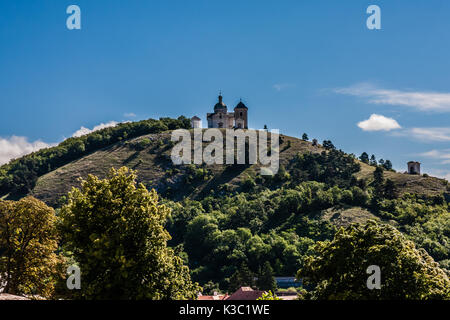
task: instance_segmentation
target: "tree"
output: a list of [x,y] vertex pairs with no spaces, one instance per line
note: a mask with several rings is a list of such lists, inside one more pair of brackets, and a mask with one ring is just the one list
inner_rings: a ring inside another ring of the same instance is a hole
[[323,142],[323,146],[324,148],[329,150],[331,149],[335,149],[335,147],[332,142],[331,140],[324,140]]
[[387,179],[384,186],[384,196],[389,199],[393,199],[396,198],[397,190],[397,189],[393,180],[389,179]]
[[312,142],[312,146],[317,146],[318,144],[318,140],[317,139],[313,139]]
[[273,270],[269,262],[267,261],[266,261],[263,266],[259,273],[258,278],[256,285],[259,290],[269,291],[275,292],[277,285],[275,279],[273,275]]
[[[280,164],[278,172],[274,175],[274,181],[278,182],[282,182],[287,181],[290,179],[290,176],[288,172],[283,164]],[[289,140],[288,143],[290,142]]]
[[202,294],[207,295],[213,295],[216,293],[221,293],[221,291],[218,284],[213,282],[214,281],[209,281],[203,285],[203,290]]
[[256,299],[258,300],[282,300],[282,299],[275,295],[272,291],[267,291],[269,292],[264,292],[262,296],[259,298]]
[[198,261],[202,259],[205,255],[214,249],[214,244],[211,239],[212,235],[214,235],[218,229],[217,221],[212,215],[208,214],[200,214],[191,220],[187,225],[185,234],[184,239],[184,243],[187,254],[188,253],[191,260]]
[[374,199],[376,200],[380,200],[384,195],[384,172],[383,168],[377,166],[373,174],[374,178],[373,184],[374,188]]
[[242,280],[241,286],[248,286],[252,287],[254,284],[254,274],[249,268],[247,264],[248,263],[243,262],[239,270],[240,275],[240,279]]
[[266,124],[265,124],[263,129],[266,130],[268,130],[268,128]]
[[392,170],[392,168],[393,166],[391,161],[390,160],[386,160],[382,166],[387,170]]
[[242,183],[242,188],[243,192],[248,192],[252,191],[256,187],[256,183],[252,177],[251,176],[247,176],[247,177]]
[[232,275],[229,280],[229,282],[228,289],[230,293],[232,293],[236,291],[241,287],[242,283],[241,279],[240,278],[239,270],[236,270]]
[[370,165],[375,166],[377,165],[377,161],[375,155],[372,154],[370,158]]
[[363,152],[359,158],[362,162],[368,164],[369,162],[369,157],[367,153],[365,152]]
[[373,175],[374,177],[374,184],[375,186],[379,186],[383,185],[384,181],[384,172],[383,168],[379,167],[377,167],[374,171]]
[[61,229],[64,235],[64,247],[71,251],[80,268],[82,276],[81,297],[89,299],[194,299],[200,289],[197,284],[191,281],[188,268],[184,266],[181,258],[175,255],[173,250],[167,247],[167,242],[171,237],[163,227],[170,209],[158,203],[158,194],[153,190],[149,192],[143,184],[136,185],[136,173],[124,167],[116,171],[112,168],[107,179],[102,180],[92,175],[81,182],[81,189],[73,188],[68,195],[68,202],[61,210]]
[[252,287],[254,283],[254,276],[253,272],[249,269],[247,263],[243,262],[240,267],[231,277],[229,281],[229,290],[230,292],[234,292],[240,288],[241,287],[246,287],[244,286]]
[[378,166],[375,169],[373,174],[374,180],[372,184],[373,188],[373,195],[371,199],[371,205],[375,210],[379,210],[381,201],[382,201],[385,195],[384,170],[382,167]]
[[307,141],[309,140],[308,135],[305,133],[303,133],[302,138],[302,140]]
[[[365,225],[351,225],[337,232],[332,242],[318,242],[314,248],[317,255],[307,257],[303,268],[298,271],[297,277],[303,279],[305,283],[315,286],[309,294],[314,299],[445,299],[450,298],[450,280],[446,274],[423,249],[417,249],[413,242],[406,239],[404,235],[391,226],[387,225],[379,225],[374,221],[370,221]],[[372,265],[380,266],[381,274],[381,289],[368,289],[367,284],[369,276],[366,269]]]
[[61,267],[61,261],[55,252],[58,248],[57,239],[56,217],[53,209],[33,197],[27,197],[17,201],[0,201],[0,287],[6,293],[18,295],[36,295],[48,298],[54,293],[56,281],[62,278]]

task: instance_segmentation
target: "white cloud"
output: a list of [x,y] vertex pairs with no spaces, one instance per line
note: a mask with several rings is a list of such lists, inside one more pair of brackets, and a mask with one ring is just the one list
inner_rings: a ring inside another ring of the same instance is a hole
[[136,114],[131,112],[132,113],[126,113],[125,112],[124,117],[128,118],[132,118],[136,117]]
[[40,150],[38,149],[46,148],[52,146],[51,144],[48,144],[39,140],[30,143],[26,137],[13,136],[8,138],[0,138],[0,165],[7,163],[12,159],[15,159],[25,155]]
[[296,84],[286,83],[280,83],[278,84],[274,84],[273,87],[275,90],[279,92],[285,89],[291,88],[296,86],[294,85]]
[[446,142],[450,141],[450,128],[440,128],[436,127],[438,128],[413,128],[409,129],[402,133],[403,136],[408,136],[424,141]]
[[441,160],[441,164],[450,164],[450,149],[446,149],[444,150],[433,150],[419,154],[421,156],[429,158]]
[[[10,160],[15,159],[39,150],[45,148],[51,147],[57,145],[48,143],[38,140],[33,142],[29,142],[27,137],[16,136],[12,136],[8,138],[0,138],[0,165],[2,165],[9,162]],[[111,121],[107,123],[102,123],[96,126],[92,129],[82,127],[73,134],[72,137],[79,137],[86,134],[109,127],[115,126],[119,123],[115,121]]]
[[102,123],[96,126],[92,129],[89,129],[83,126],[72,135],[72,137],[79,137],[90,133],[95,131],[110,127],[113,127],[117,125],[119,123],[115,121],[111,121],[107,123]]
[[373,85],[365,83],[366,84],[359,84],[344,88],[339,88],[334,90],[336,93],[360,97],[367,98],[369,103],[377,104],[396,105],[411,107],[423,111],[427,111],[450,112],[450,93],[446,93],[419,91],[407,91],[388,89],[379,88]]
[[390,131],[396,129],[400,129],[401,127],[395,119],[386,117],[382,115],[374,114],[372,114],[369,118],[368,120],[365,120],[358,123],[358,127],[365,131]]

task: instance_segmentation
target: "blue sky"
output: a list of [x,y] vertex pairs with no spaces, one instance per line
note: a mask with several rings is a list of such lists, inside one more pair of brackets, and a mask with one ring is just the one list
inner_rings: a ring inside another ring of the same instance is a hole
[[[0,1],[0,163],[11,157],[70,137],[81,128],[83,132],[103,124],[165,116],[199,115],[205,124],[205,114],[211,110],[221,89],[226,103],[231,108],[242,98],[249,108],[249,127],[260,128],[265,124],[288,135],[299,136],[304,132],[320,140],[331,139],[336,146],[350,153],[360,154],[365,151],[380,158],[392,160],[396,169],[404,171],[408,160],[421,160],[424,172],[450,179],[450,2],[442,0],[350,1],[294,0],[260,1],[202,1],[42,0]],[[66,29],[66,7],[76,3],[81,9],[82,30]],[[376,3],[381,9],[381,30],[368,30],[366,26],[366,7]]]

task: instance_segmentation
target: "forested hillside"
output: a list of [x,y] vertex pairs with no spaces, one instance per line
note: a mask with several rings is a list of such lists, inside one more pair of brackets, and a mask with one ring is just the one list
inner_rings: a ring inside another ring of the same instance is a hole
[[121,123],[116,126],[99,130],[87,135],[67,139],[55,147],[40,150],[24,157],[11,161],[7,164],[0,167],[0,197],[7,195],[11,198],[19,198],[31,192],[35,186],[36,182],[39,177],[86,155],[112,145],[121,141],[151,133],[155,133],[182,128],[190,128],[190,120],[184,117],[179,117],[178,119],[162,118],[159,120],[152,119],[136,122]]
[[318,241],[332,240],[339,228],[356,223],[365,224],[369,219],[394,227],[415,243],[417,247],[422,248],[445,270],[450,271],[450,232],[449,187],[447,181],[431,177],[398,173],[376,163],[366,163],[338,149],[329,141],[319,143],[280,135],[280,171],[272,177],[258,175],[258,165],[173,166],[169,154],[174,143],[170,141],[170,130],[189,127],[189,122],[184,116],[176,119],[150,120],[119,125],[78,138],[68,139],[56,147],[41,151],[14,161],[0,168],[0,191],[3,197],[16,198],[29,194],[56,208],[66,204],[66,196],[72,186],[80,187],[78,178],[86,178],[89,173],[104,178],[112,167],[117,168],[125,166],[137,171],[137,179],[148,189],[156,189],[171,212],[168,216],[166,227],[172,238],[168,243],[190,268],[193,280],[198,282],[208,291],[219,289],[225,291],[234,289],[238,278],[242,280],[242,269],[254,276],[262,275],[264,265],[275,276],[293,276],[305,265],[307,257],[314,254],[314,247]]

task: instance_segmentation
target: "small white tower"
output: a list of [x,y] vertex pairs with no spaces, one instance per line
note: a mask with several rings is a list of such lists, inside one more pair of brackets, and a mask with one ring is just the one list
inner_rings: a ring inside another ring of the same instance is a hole
[[200,118],[196,116],[193,116],[191,119],[191,127],[194,128],[202,128],[202,122]]

